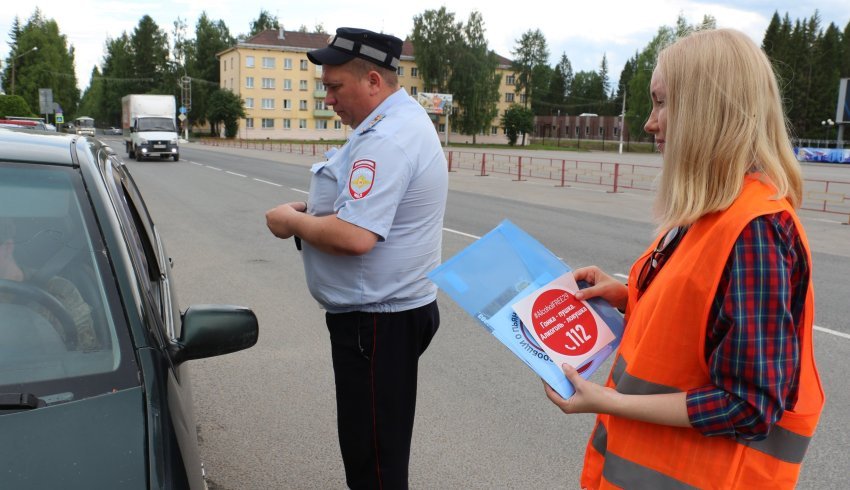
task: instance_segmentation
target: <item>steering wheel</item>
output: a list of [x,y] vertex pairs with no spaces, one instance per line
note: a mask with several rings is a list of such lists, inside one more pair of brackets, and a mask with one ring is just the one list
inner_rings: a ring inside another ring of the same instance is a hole
[[58,321],[64,333],[65,343],[72,349],[76,347],[78,338],[75,322],[68,311],[60,301],[54,296],[42,289],[29,283],[0,279],[0,294],[7,294],[19,299],[17,303],[33,302],[43,307],[51,313]]

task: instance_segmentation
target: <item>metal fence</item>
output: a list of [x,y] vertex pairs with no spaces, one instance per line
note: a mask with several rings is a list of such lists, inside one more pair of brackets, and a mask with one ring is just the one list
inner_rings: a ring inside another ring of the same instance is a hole
[[[632,190],[652,192],[656,190],[656,181],[661,169],[657,166],[572,159],[503,154],[472,151],[446,150],[449,172],[470,171],[478,175],[501,174],[513,176],[516,181],[535,179],[552,181],[557,187],[567,187],[574,184],[593,185],[607,187],[609,192]],[[850,225],[850,182],[845,181],[804,179],[804,199],[801,209],[844,216]],[[252,140],[207,138],[201,140],[201,144],[291,153],[305,155],[320,156],[336,145],[328,143],[289,143]]]

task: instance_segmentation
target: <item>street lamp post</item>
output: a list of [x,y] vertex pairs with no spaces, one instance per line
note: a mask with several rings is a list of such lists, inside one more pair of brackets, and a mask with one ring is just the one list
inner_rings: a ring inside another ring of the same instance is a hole
[[25,55],[38,50],[38,46],[34,46],[34,47],[20,54],[16,55],[11,58],[12,69],[11,78],[11,95],[15,95],[16,66],[16,60],[21,57]]
[[822,121],[822,125],[825,129],[825,133],[827,136],[827,149],[829,146],[829,141],[831,138],[831,130],[835,123],[833,120],[829,119]]

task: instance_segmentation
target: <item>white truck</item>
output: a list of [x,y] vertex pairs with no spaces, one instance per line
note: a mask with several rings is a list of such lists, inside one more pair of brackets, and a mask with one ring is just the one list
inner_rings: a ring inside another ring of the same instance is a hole
[[125,147],[129,157],[141,161],[146,158],[154,157],[165,158],[171,157],[175,161],[179,161],[179,153],[178,136],[176,122],[176,102],[174,96],[166,95],[154,95],[132,94],[122,97],[122,127],[125,138]]

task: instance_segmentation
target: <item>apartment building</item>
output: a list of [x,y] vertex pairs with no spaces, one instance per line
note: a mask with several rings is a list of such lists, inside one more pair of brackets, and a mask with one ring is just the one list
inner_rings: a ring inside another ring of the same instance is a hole
[[[343,124],[330,107],[325,105],[326,90],[321,80],[323,67],[311,64],[306,55],[310,51],[327,46],[330,35],[281,30],[266,30],[217,54],[220,63],[221,87],[230,90],[242,98],[246,112],[246,118],[240,121],[238,137],[245,139],[346,140],[351,129]],[[519,95],[514,94],[514,75],[511,69],[511,61],[500,56],[498,70],[502,77],[499,106],[499,116],[495,118],[488,133],[477,137],[478,142],[508,142],[500,125],[500,116],[514,102],[521,102]],[[412,43],[405,40],[398,72],[400,85],[412,96],[428,91],[419,77]],[[446,128],[445,115],[431,114],[436,128],[444,140]],[[471,142],[471,136],[456,134],[449,125],[449,142]]]

